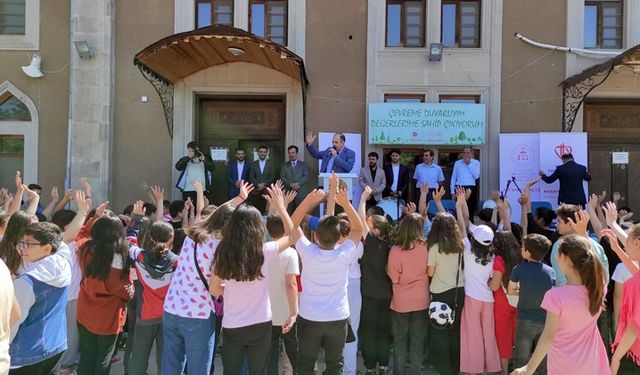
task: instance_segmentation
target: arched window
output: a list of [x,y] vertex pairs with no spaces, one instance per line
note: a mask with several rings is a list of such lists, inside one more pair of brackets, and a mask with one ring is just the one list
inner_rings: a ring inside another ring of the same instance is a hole
[[0,165],[4,166],[0,170],[0,186],[14,188],[14,179],[15,171],[20,170],[26,183],[37,183],[38,139],[38,116],[36,107],[29,97],[24,94],[8,81],[6,81],[0,85]]

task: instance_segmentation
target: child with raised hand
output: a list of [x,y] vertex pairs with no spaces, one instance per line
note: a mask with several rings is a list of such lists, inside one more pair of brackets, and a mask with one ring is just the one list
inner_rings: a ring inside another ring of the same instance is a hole
[[629,231],[624,250],[619,246],[617,237],[611,229],[603,230],[603,234],[609,238],[613,249],[627,267],[633,276],[624,283],[624,287],[620,310],[619,322],[613,347],[614,351],[611,361],[611,373],[615,375],[619,374],[623,375],[640,373],[640,270],[634,262],[640,261],[640,224],[636,224]]
[[112,211],[105,211],[106,205],[102,205],[96,210],[95,219],[90,229],[90,239],[78,249],[79,264],[83,275],[77,306],[77,316],[79,336],[80,360],[77,371],[78,375],[100,374],[109,374],[112,356],[118,335],[122,331],[126,318],[126,304],[133,297],[134,290],[130,275],[130,261],[124,227],[121,220]]
[[[264,197],[274,207],[283,221],[286,234],[275,241],[264,242],[265,232],[261,213],[254,207],[244,204],[237,207],[230,218],[214,256],[210,289],[211,295],[217,296],[224,295],[225,313],[222,321],[223,335],[222,357],[225,374],[241,374],[245,355],[248,358],[249,374],[262,374],[266,372],[269,358],[272,327],[272,317],[267,279],[269,275],[269,263],[276,255],[289,247],[291,243],[289,235],[293,227],[285,205],[283,192],[276,184],[266,188],[270,195]],[[283,333],[289,332],[297,318],[295,309],[282,325]]]
[[[146,374],[150,352],[154,342],[156,342],[156,359],[158,368],[161,368],[161,361],[163,349],[162,320],[164,301],[168,291],[171,280],[177,266],[178,257],[171,252],[174,235],[173,226],[163,221],[155,221],[150,227],[140,247],[132,245],[129,249],[129,254],[134,263],[136,273],[141,286],[140,305],[137,309],[136,327],[132,345],[132,352],[128,367],[128,374],[135,375],[142,375]],[[129,225],[128,235],[136,235],[139,224],[143,218],[142,201],[138,201],[134,206],[132,219]]]
[[[392,282],[393,292],[390,306],[392,311],[392,329],[394,340],[394,374],[402,375],[408,372],[416,374],[420,373],[422,367],[424,354],[424,345],[428,322],[427,309],[429,303],[427,266],[428,256],[427,243],[423,235],[424,217],[414,212],[404,216],[399,225],[394,241],[394,246],[389,253],[387,273]],[[408,370],[406,365],[409,358],[409,365]],[[415,205],[411,203],[413,210]]]
[[[301,274],[303,289],[300,300],[300,314],[298,320],[298,337],[299,341],[298,374],[313,374],[315,365],[320,349],[325,348],[326,375],[342,374],[343,368],[343,349],[347,335],[349,312],[347,289],[348,269],[357,258],[356,243],[361,240],[363,227],[357,213],[350,203],[346,190],[340,191],[336,196],[336,203],[343,207],[349,219],[351,229],[348,240],[338,245],[340,234],[340,220],[333,216],[324,216],[319,220],[315,233],[316,244],[309,241],[298,226],[307,211],[321,202],[325,196],[323,190],[314,190],[303,200],[294,213],[293,218],[294,230],[292,234],[296,241],[296,248],[302,261],[303,270]],[[332,179],[339,178],[334,175]]]
[[368,374],[377,371],[385,373],[388,369],[391,345],[391,311],[390,306],[392,294],[391,280],[387,274],[387,263],[391,244],[388,238],[392,227],[386,217],[374,214],[367,217],[362,203],[368,199],[371,189],[367,189],[363,194],[359,211],[360,218],[363,223],[363,239],[364,249],[360,262],[362,288],[362,308],[360,317],[359,338],[364,364]]
[[[522,257],[525,261],[515,266],[511,272],[508,288],[508,295],[518,295],[517,314],[515,340],[515,346],[514,365],[518,367],[525,365],[529,359],[534,343],[539,337],[544,329],[545,313],[540,306],[546,292],[555,286],[556,279],[554,269],[542,262],[549,250],[551,243],[545,236],[538,234],[529,234],[523,238],[521,252]],[[546,374],[546,365],[544,364],[538,368],[537,374]]]
[[506,293],[513,268],[521,262],[520,247],[516,238],[511,231],[504,230],[500,230],[495,233],[493,245],[494,253],[493,273],[489,283],[489,286],[493,292],[494,298],[494,310],[495,334],[501,361],[502,373],[504,375],[508,373],[509,362],[512,357],[516,329],[517,309],[511,305]]
[[603,308],[605,289],[603,267],[587,239],[574,233],[563,237],[560,241],[558,251],[558,264],[568,281],[564,286],[550,289],[545,295],[541,306],[547,313],[544,329],[533,354],[526,365],[516,370],[511,374],[533,374],[546,355],[549,374],[606,374],[610,372],[606,350],[598,330],[597,321]]
[[[463,255],[464,261],[465,293],[464,309],[462,310],[461,323],[460,350],[460,371],[464,373],[477,374],[482,374],[486,372],[501,372],[501,367],[495,333],[495,325],[493,311],[494,300],[492,291],[488,285],[493,269],[493,252],[492,245],[494,234],[491,228],[485,225],[473,226],[471,232],[472,242],[464,236],[464,246]],[[461,235],[465,235],[468,224],[468,213],[465,198],[466,192],[461,188],[456,188],[457,195],[456,208]]]

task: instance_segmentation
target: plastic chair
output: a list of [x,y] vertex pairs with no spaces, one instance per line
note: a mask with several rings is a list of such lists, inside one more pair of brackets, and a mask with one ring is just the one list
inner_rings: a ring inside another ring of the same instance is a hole
[[[450,199],[442,199],[441,202],[446,211],[450,213],[455,216],[456,214],[455,201]],[[429,216],[435,216],[438,212],[437,206],[436,206],[434,201],[430,200],[427,208]]]

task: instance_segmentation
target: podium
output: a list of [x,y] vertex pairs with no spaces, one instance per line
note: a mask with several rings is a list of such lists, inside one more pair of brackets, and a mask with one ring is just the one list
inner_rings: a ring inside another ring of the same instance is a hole
[[[337,173],[336,175],[339,177],[340,181],[345,183],[347,187],[348,194],[352,202],[354,201],[354,192],[358,186],[358,181],[359,175],[354,173]],[[325,191],[329,188],[329,180],[333,173],[320,173],[318,176],[318,181],[323,187]],[[324,213],[324,204],[320,204],[320,215],[322,216]]]

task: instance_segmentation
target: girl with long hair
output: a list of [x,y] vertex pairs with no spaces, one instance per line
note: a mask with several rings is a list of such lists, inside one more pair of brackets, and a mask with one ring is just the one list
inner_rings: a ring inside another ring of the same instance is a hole
[[445,303],[452,308],[455,318],[453,324],[449,329],[432,329],[429,336],[429,362],[443,375],[455,375],[459,374],[460,358],[460,314],[464,305],[464,285],[465,281],[461,265],[461,260],[463,249],[463,239],[456,220],[450,213],[440,212],[432,219],[432,226],[427,238],[429,249],[427,268],[427,273],[432,278],[430,284],[431,301],[436,301]]
[[22,273],[23,261],[22,257],[18,249],[18,242],[22,239],[27,227],[31,224],[39,222],[34,215],[21,211],[17,211],[9,217],[7,225],[2,240],[0,240],[0,258],[4,261],[12,275],[14,277]]
[[186,365],[193,374],[210,374],[218,333],[215,305],[209,293],[209,285],[211,278],[211,265],[225,226],[233,212],[233,207],[245,200],[251,185],[243,183],[238,197],[216,209],[208,218],[189,228],[181,250],[176,271],[172,278],[167,295],[164,302],[163,331],[164,346],[162,360],[162,374],[182,374]]
[[463,256],[464,267],[463,272],[465,279],[465,299],[461,319],[460,354],[460,373],[477,374],[500,372],[501,367],[495,333],[494,311],[494,300],[492,291],[488,285],[493,269],[493,245],[494,234],[491,228],[486,225],[473,226],[468,223],[469,214],[465,200],[465,191],[457,188],[457,196],[456,209],[461,236],[465,234],[468,225],[470,229],[470,239],[465,236]]
[[402,375],[407,372],[407,360],[410,359],[409,373],[419,374],[423,363],[425,338],[428,324],[427,309],[429,302],[428,290],[429,286],[427,271],[428,253],[427,244],[423,234],[424,219],[419,213],[410,213],[401,220],[394,239],[394,246],[389,253],[387,273],[392,283],[393,293],[390,307],[392,311],[392,327],[394,347],[394,374]]
[[385,216],[373,215],[366,217],[364,201],[368,200],[368,196],[371,192],[370,187],[364,191],[359,210],[359,214],[362,220],[367,223],[363,227],[364,251],[360,262],[361,278],[362,306],[359,331],[360,346],[367,374],[375,373],[376,369],[382,373],[388,370],[391,344],[391,311],[390,306],[392,294],[391,280],[387,274],[387,264],[391,244],[389,238],[391,231],[391,225]]
[[[158,369],[161,369],[161,361],[163,350],[162,319],[163,311],[162,307],[169,288],[170,283],[177,266],[178,257],[171,252],[174,235],[173,227],[169,223],[157,221],[148,228],[140,247],[132,245],[129,250],[130,257],[134,261],[135,269],[141,288],[138,304],[135,325],[135,333],[132,344],[132,351],[128,366],[128,374],[135,375],[145,375],[147,370],[149,357],[154,341],[156,345],[156,358]],[[128,229],[134,232],[142,217],[136,215],[132,219]]]
[[545,295],[541,307],[547,311],[545,326],[536,348],[527,365],[514,371],[513,374],[533,374],[546,355],[548,374],[606,374],[610,372],[606,349],[598,330],[597,321],[603,308],[605,292],[605,275],[603,267],[587,238],[574,234],[563,236],[559,243],[558,265],[567,278],[567,285],[550,289]]
[[[109,374],[112,356],[119,334],[122,330],[126,320],[126,304],[133,296],[134,290],[130,275],[129,247],[125,235],[125,229],[117,215],[110,211],[103,212],[96,212],[95,219],[90,230],[90,238],[78,250],[79,263],[83,278],[80,287],[77,306],[77,317],[79,336],[80,360],[77,371],[78,375],[101,374]],[[143,215],[143,211],[134,213]]]
[[[224,295],[225,311],[222,323],[223,331],[222,359],[226,374],[240,374],[243,366],[243,361],[246,355],[250,374],[262,374],[266,372],[269,360],[272,325],[270,304],[267,280],[270,260],[278,253],[288,248],[291,244],[289,234],[293,226],[285,205],[282,190],[275,185],[267,188],[269,195],[267,199],[281,217],[287,234],[276,241],[265,242],[265,229],[260,212],[255,207],[244,204],[237,207],[230,218],[214,256],[212,267],[212,280],[210,286],[210,293],[215,296]],[[292,328],[297,316],[291,316],[283,323],[283,334]]]
[[517,308],[511,305],[505,292],[508,287],[510,276],[514,266],[521,262],[520,247],[516,238],[512,232],[505,229],[495,233],[493,244],[494,254],[493,274],[489,284],[494,296],[494,311],[495,333],[498,349],[501,361],[502,374],[506,375],[508,372],[509,360],[512,358],[515,335],[517,312]]

